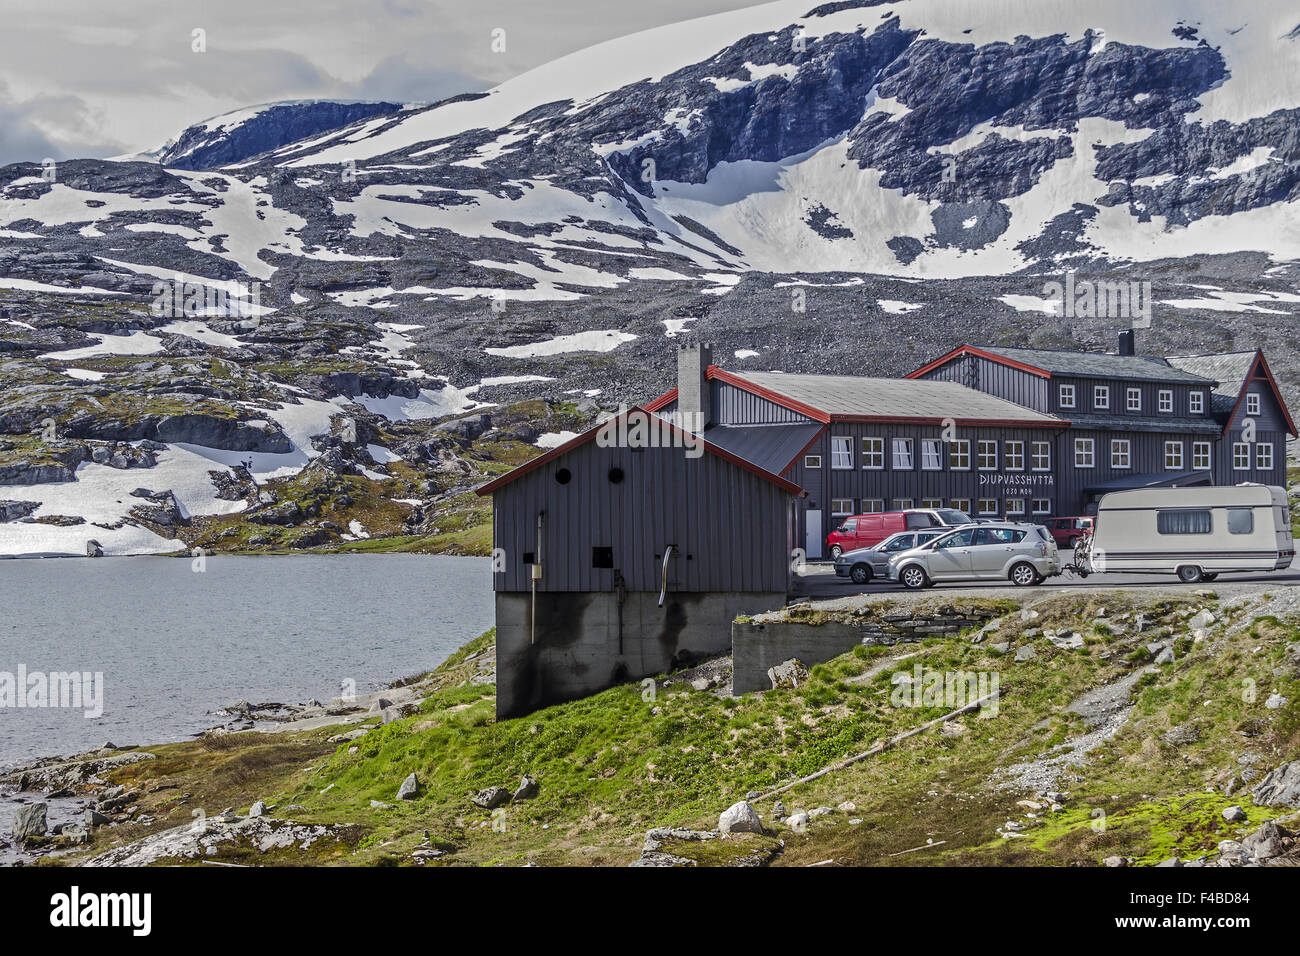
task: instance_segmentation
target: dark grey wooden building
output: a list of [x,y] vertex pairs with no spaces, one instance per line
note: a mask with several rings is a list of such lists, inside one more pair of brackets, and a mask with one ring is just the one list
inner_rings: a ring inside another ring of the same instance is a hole
[[729,648],[730,622],[738,615],[777,608],[787,600],[794,566],[823,554],[825,535],[849,515],[914,507],[952,507],[977,516],[1022,520],[1087,513],[1104,492],[1126,488],[1252,482],[1285,486],[1285,441],[1297,431],[1261,352],[1209,356],[1147,357],[1133,354],[1131,333],[1124,333],[1117,354],[963,346],[899,379],[729,371],[713,365],[708,345],[679,348],[677,386],[641,408],[632,408],[478,489],[493,496],[499,716],[514,716],[623,681],[652,675]]

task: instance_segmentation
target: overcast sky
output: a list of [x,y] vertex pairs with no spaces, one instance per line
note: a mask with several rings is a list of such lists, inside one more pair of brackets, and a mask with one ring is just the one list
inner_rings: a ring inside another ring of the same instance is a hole
[[[485,89],[539,64],[606,39],[682,19],[751,5],[755,0],[203,0],[0,0],[0,165],[16,161],[110,156],[156,147],[192,123],[240,107],[283,99],[326,98],[431,101],[461,92]],[[492,51],[493,30],[505,30],[505,52]],[[205,30],[206,52],[193,52],[195,29]]]

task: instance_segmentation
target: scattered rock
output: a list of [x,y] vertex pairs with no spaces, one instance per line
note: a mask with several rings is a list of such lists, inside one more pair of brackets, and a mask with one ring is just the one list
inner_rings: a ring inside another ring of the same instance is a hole
[[259,800],[251,805],[248,814],[249,817],[258,817],[262,816],[266,813],[268,808],[264,801]]
[[525,773],[520,784],[510,799],[515,802],[534,798],[538,793],[540,788],[538,782],[534,778]]
[[1296,760],[1280,766],[1269,772],[1251,791],[1255,803],[1260,806],[1277,806],[1300,807],[1300,760]]
[[1017,649],[1014,660],[1017,662],[1025,662],[1036,658],[1036,649],[1031,645],[1023,645]]
[[769,669],[767,675],[773,689],[796,689],[807,681],[810,675],[804,664],[796,659],[789,659]]
[[1238,805],[1234,805],[1223,809],[1222,814],[1223,818],[1230,822],[1239,822],[1247,819],[1246,815],[1242,808]]
[[762,833],[762,826],[761,819],[758,814],[748,802],[741,800],[731,806],[720,815],[718,828],[721,833],[725,834],[736,832]]
[[490,787],[479,791],[471,796],[471,802],[482,809],[491,810],[508,803],[511,798],[511,792],[501,787]]
[[38,837],[46,835],[48,827],[47,822],[48,805],[43,802],[20,805],[14,811],[11,828],[11,832],[15,841],[21,842],[32,837]]
[[416,774],[413,772],[405,778],[396,794],[396,799],[403,800],[413,800],[417,798],[421,791],[421,786]]

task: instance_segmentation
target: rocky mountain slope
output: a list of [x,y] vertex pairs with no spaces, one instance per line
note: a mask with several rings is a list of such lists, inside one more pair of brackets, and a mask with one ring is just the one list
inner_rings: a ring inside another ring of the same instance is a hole
[[[376,484],[373,495],[435,512],[459,488],[419,484],[446,467],[476,479],[588,422],[598,406],[644,400],[670,385],[674,340],[686,333],[713,341],[728,365],[897,375],[964,341],[1111,348],[1117,328],[1139,325],[1138,348],[1163,354],[1263,347],[1293,400],[1300,382],[1292,330],[1299,305],[1300,15],[1280,0],[1260,0],[1248,14],[1205,0],[1150,5],[852,0],[815,6],[782,0],[613,41],[559,60],[487,92],[394,113],[386,103],[352,123],[338,105],[272,107],[195,127],[163,163],[88,161],[0,168],[0,483],[1,553],[77,552],[93,537],[110,554],[192,544],[138,518],[131,492],[145,490],[184,517],[244,516],[284,503],[269,482],[289,482],[311,461],[336,470],[335,444],[360,482],[412,468],[413,488]],[[440,423],[494,407],[542,409],[510,449],[488,448],[478,465],[449,464]],[[1045,292],[1069,268],[1082,280],[1133,283],[1143,294],[1141,314],[1082,315]],[[339,546],[356,516],[295,518],[293,541]],[[386,509],[381,535],[404,530]],[[263,151],[271,135],[303,138]],[[359,420],[371,440],[350,441]],[[227,543],[248,546],[238,527]]]

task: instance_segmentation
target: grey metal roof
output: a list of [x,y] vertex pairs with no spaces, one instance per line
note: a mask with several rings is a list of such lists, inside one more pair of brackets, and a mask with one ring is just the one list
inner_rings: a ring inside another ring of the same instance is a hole
[[1235,408],[1256,357],[1256,350],[1229,353],[1191,356],[1170,356],[1168,360],[1173,364],[1188,371],[1213,378],[1218,384],[1210,395],[1210,411],[1221,423],[1226,422]]
[[773,474],[780,475],[811,442],[825,426],[819,423],[796,424],[734,425],[716,425],[707,429],[704,434],[706,441]]
[[1069,418],[1073,428],[1113,431],[1146,431],[1218,435],[1221,431],[1221,426],[1213,417],[1192,418],[1163,416],[1159,417],[1136,416],[1123,414],[1115,415],[1071,414]]
[[1213,474],[1208,471],[1185,471],[1183,472],[1162,472],[1127,475],[1089,485],[1085,489],[1086,493],[1099,493],[1143,488],[1166,487],[1182,487],[1190,485],[1213,485]]
[[1215,379],[1187,369],[1173,366],[1166,358],[1155,356],[1125,356],[1116,354],[1073,351],[979,346],[980,350],[1055,374],[1084,377],[1103,377],[1113,379],[1189,383],[1213,383]]
[[731,372],[737,377],[765,389],[833,415],[970,420],[1013,420],[1030,424],[1061,423],[1061,419],[1035,411],[955,382],[933,380],[895,379],[846,376],[791,374],[775,372]]

